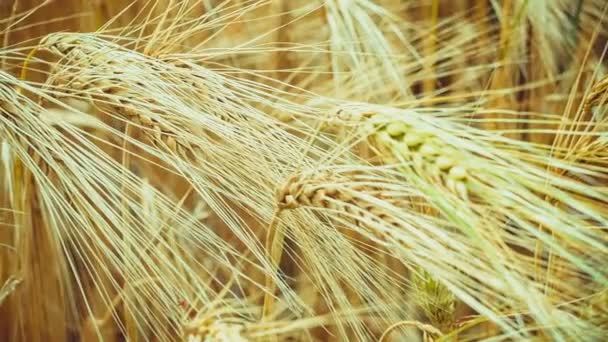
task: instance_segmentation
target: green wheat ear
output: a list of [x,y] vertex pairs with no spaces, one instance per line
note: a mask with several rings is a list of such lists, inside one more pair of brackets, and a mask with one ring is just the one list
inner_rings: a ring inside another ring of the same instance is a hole
[[432,325],[438,328],[442,331],[449,331],[454,326],[455,298],[453,294],[441,283],[434,278],[429,273],[419,267],[414,273],[412,277],[412,283],[416,301]]
[[432,132],[418,129],[400,119],[396,119],[387,123],[375,128],[371,138],[380,149],[387,161],[392,160],[398,162],[404,161],[410,165],[414,172],[420,176],[438,181],[461,198],[468,198],[467,180],[468,173],[466,168],[461,161],[467,159],[453,147],[443,141]]

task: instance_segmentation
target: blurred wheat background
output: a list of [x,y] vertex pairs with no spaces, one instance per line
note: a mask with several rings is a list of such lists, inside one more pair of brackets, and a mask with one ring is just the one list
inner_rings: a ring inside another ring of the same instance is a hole
[[608,63],[608,2],[595,0],[0,0],[0,341],[603,341],[608,335]]

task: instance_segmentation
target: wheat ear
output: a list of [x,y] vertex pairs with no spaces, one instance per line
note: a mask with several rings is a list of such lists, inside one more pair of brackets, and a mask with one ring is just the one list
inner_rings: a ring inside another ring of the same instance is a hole
[[594,117],[592,112],[594,107],[604,105],[608,102],[608,77],[606,77],[594,84],[589,92],[586,96],[584,101],[582,110],[586,118],[590,118]]

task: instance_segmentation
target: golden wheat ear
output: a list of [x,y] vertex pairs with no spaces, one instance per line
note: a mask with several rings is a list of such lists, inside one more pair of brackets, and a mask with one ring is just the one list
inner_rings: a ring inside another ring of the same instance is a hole
[[[13,220],[16,227],[13,242],[20,261],[15,272],[21,276],[23,285],[8,308],[18,317],[28,317],[27,322],[18,320],[10,327],[17,335],[19,324],[28,324],[32,339],[43,336],[57,338],[62,332],[53,335],[42,327],[53,310],[60,310],[53,316],[57,325],[62,327],[83,326],[82,334],[100,336],[118,331],[127,336],[176,336],[181,324],[176,318],[181,314],[177,301],[181,298],[199,298],[207,300],[215,295],[208,283],[218,269],[245,276],[233,268],[231,259],[240,259],[239,254],[207,226],[184,209],[179,201],[175,201],[151,186],[109,153],[113,145],[107,135],[113,128],[91,118],[94,129],[104,128],[92,139],[90,128],[82,128],[70,117],[78,113],[83,120],[88,114],[63,104],[45,92],[1,73],[3,102],[2,130],[5,144],[4,165],[11,167],[12,209],[16,214]],[[65,110],[49,112],[24,94],[41,98]],[[47,297],[39,286],[44,286],[56,295]],[[38,269],[45,264],[48,272]]]

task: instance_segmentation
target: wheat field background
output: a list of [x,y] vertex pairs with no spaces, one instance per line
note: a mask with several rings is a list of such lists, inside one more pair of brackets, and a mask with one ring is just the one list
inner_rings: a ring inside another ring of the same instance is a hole
[[597,0],[0,0],[0,341],[604,341],[608,335],[608,106],[608,2]]

